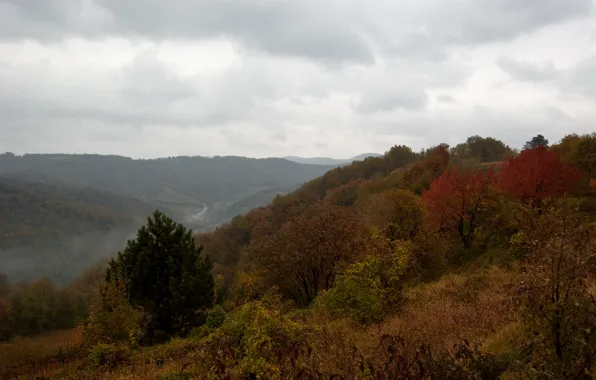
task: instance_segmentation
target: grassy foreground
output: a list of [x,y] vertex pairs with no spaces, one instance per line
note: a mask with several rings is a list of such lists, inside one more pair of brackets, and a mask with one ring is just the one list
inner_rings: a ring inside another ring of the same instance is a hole
[[[513,286],[523,280],[523,275],[513,266],[506,269],[476,262],[444,276],[437,281],[405,290],[404,308],[398,315],[389,318],[377,326],[363,327],[346,320],[333,320],[313,309],[294,314],[291,318],[316,329],[317,333],[309,335],[311,365],[323,373],[342,373],[348,376],[358,365],[358,357],[379,359],[385,355],[381,337],[387,335],[403,337],[405,348],[425,343],[438,352],[452,352],[455,345],[464,340],[481,343],[483,351],[494,355],[499,366],[509,367],[522,353],[517,347],[521,328],[511,303]],[[176,339],[158,346],[135,349],[123,346],[99,346],[89,350],[84,349],[79,331],[74,329],[32,338],[14,340],[0,345],[0,377],[4,379],[54,378],[75,379],[193,379],[218,378],[215,373],[206,373],[202,361],[207,337],[196,336],[184,339]],[[520,378],[519,374],[506,372],[500,378]]]

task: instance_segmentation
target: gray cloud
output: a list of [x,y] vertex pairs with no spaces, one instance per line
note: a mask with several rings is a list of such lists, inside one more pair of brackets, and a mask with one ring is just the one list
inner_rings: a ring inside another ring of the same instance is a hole
[[[579,33],[572,25],[592,16],[594,0],[557,0],[527,1],[509,0],[455,1],[421,0],[417,2],[384,0],[369,3],[355,0],[298,1],[264,0],[181,0],[173,2],[153,0],[0,0],[0,103],[0,149],[19,151],[91,151],[143,156],[183,154],[240,154],[258,156],[297,154],[351,156],[362,151],[382,151],[395,143],[409,143],[418,149],[441,141],[456,142],[474,134],[493,135],[516,147],[538,132],[554,141],[560,133],[585,130],[596,118],[585,99],[596,99],[596,59],[585,57],[596,52],[590,46],[561,64],[558,53],[542,45],[529,52],[514,45],[520,41],[545,39],[541,32],[566,29]],[[206,41],[228,48],[228,55],[204,47]],[[493,63],[510,77],[503,86],[496,86],[500,80]],[[531,82],[532,86],[517,86],[521,82]]]
[[373,46],[398,56],[417,56],[429,59],[445,59],[445,48],[451,46],[471,46],[484,43],[507,40],[550,24],[584,16],[593,10],[593,0],[547,0],[539,1],[495,0],[444,2],[425,0],[414,3],[404,1],[380,0],[372,5],[356,0],[306,0],[297,2],[258,0],[179,0],[174,2],[163,0],[0,0],[0,36],[7,38],[33,38],[41,40],[56,39],[76,35],[94,38],[105,36],[143,37],[157,40],[226,37],[239,42],[244,46],[271,54],[304,57],[327,63],[352,62],[371,64],[373,60]]
[[453,96],[445,94],[439,94],[437,98],[438,101],[444,103],[456,103],[457,101]]
[[410,88],[407,91],[396,89],[392,91],[376,91],[364,94],[362,100],[353,105],[355,111],[366,114],[382,111],[390,111],[396,109],[419,109],[425,107],[428,102],[428,97],[425,93]]
[[596,54],[583,60],[573,67],[562,74],[562,77],[560,81],[562,87],[568,92],[582,95],[596,101]]
[[505,72],[515,79],[522,81],[528,81],[537,82],[550,80],[555,78],[560,73],[551,62],[549,62],[540,66],[526,62],[519,61],[508,57],[501,57],[495,63]]

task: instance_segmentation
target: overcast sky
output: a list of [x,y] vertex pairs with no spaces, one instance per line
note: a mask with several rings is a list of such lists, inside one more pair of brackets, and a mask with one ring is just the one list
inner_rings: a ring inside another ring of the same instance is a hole
[[515,148],[540,132],[553,143],[569,132],[592,132],[596,125],[596,31],[595,0],[195,0],[0,0],[0,151],[24,152],[104,153],[140,157],[181,155],[306,156],[350,157],[363,152],[384,152],[394,144],[406,144],[418,149],[442,142],[455,144],[474,134],[499,138]]

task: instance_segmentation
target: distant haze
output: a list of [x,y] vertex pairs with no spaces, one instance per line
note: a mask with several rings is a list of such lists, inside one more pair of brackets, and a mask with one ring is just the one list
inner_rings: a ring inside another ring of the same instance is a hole
[[348,164],[354,161],[359,161],[364,159],[368,157],[376,157],[381,156],[381,154],[375,153],[365,153],[351,158],[345,159],[337,159],[325,157],[314,157],[306,158],[294,156],[286,156],[282,158],[295,162],[307,164],[328,165],[335,165]]

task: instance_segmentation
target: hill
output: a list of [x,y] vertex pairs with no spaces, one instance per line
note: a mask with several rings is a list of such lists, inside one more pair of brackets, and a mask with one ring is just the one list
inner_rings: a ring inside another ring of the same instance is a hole
[[[270,204],[237,217],[210,232],[196,234],[196,240],[213,259],[214,284],[185,291],[214,291],[214,305],[190,333],[170,334],[168,343],[153,345],[141,340],[148,332],[144,317],[116,283],[91,303],[91,317],[76,331],[0,344],[0,376],[22,378],[43,375],[70,378],[142,378],[234,379],[253,378],[288,379],[320,378],[491,379],[556,378],[593,378],[596,373],[596,321],[596,226],[593,212],[582,212],[582,201],[596,198],[596,135],[569,136],[553,147],[537,146],[506,158],[503,149],[489,150],[483,142],[496,146],[492,139],[473,139],[452,150],[445,143],[418,153],[405,146],[395,146],[383,155],[334,169],[285,195],[279,195]],[[9,338],[14,328],[23,328],[43,319],[31,312],[46,304],[50,317],[66,313],[45,300],[51,286],[43,281],[24,288],[1,285],[6,295],[4,328]],[[153,246],[166,256],[172,234],[157,234]],[[137,279],[153,261],[138,260],[134,273]],[[89,273],[69,287],[88,289]],[[170,301],[171,297],[153,292],[150,302]],[[159,276],[147,276],[147,280],[173,274],[151,267]],[[156,253],[138,253],[137,259]],[[53,330],[45,325],[35,331]],[[179,298],[181,310],[186,298]]]
[[286,156],[282,158],[295,162],[306,164],[326,165],[330,165],[335,166],[349,164],[355,161],[360,161],[366,158],[371,157],[378,157],[382,154],[374,153],[366,153],[351,158],[345,159],[336,159],[325,157],[318,157],[306,158],[294,156]]
[[6,273],[12,280],[32,279],[48,276],[59,282],[69,281],[81,270],[118,250],[135,231],[156,206],[148,204],[137,199],[90,188],[70,186],[63,183],[51,183],[46,176],[45,182],[36,182],[29,179],[30,175],[19,175],[15,177],[7,176],[0,176],[0,271]]
[[270,193],[275,196],[277,189],[294,189],[309,180],[321,175],[331,168],[327,166],[301,164],[278,158],[258,159],[231,156],[221,157],[177,157],[157,159],[138,160],[120,156],[49,154],[30,154],[19,156],[5,154],[0,156],[0,175],[18,176],[24,178],[93,188],[133,198],[169,209],[177,219],[187,223],[191,228],[203,230],[211,228],[226,220],[227,215],[234,213],[233,205],[241,202],[252,208],[264,205],[269,199],[257,194]]

